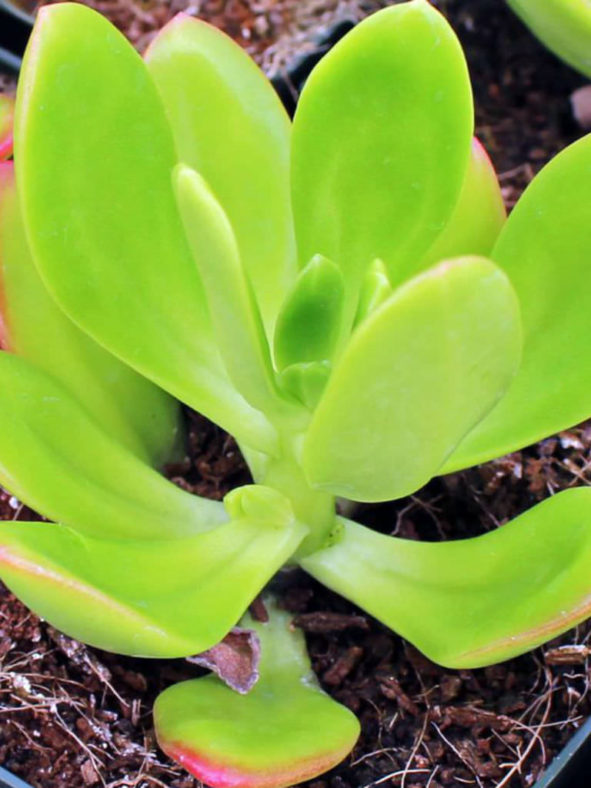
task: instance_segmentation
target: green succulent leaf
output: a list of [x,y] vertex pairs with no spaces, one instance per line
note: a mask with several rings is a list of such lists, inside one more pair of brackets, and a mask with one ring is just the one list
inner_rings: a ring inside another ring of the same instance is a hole
[[0,305],[0,318],[3,328],[0,346],[27,359],[58,379],[94,414],[106,431],[143,459],[157,466],[169,459],[179,438],[179,417],[178,404],[160,389],[105,351],[72,323],[52,299],[39,276],[31,257],[17,200],[12,162],[0,163],[0,286],[3,296]]
[[14,99],[7,94],[0,94],[0,161],[7,159],[12,155],[13,141],[13,126],[14,104]]
[[179,14],[157,36],[146,53],[146,62],[163,100],[174,135],[179,159],[202,174],[227,213],[236,235],[242,260],[253,287],[270,336],[280,302],[294,275],[295,259],[289,188],[289,153],[290,123],[283,106],[266,78],[249,56],[228,36],[202,21]]
[[344,295],[343,275],[337,265],[321,255],[315,255],[306,267],[302,270],[291,291],[287,296],[278,315],[275,332],[274,351],[276,365],[280,371],[293,364],[330,361],[334,353],[341,330]]
[[178,165],[174,177],[175,192],[188,239],[203,281],[220,350],[229,373],[237,388],[253,406],[271,414],[281,409],[281,399],[276,383],[268,345],[256,302],[242,266],[236,239],[227,216],[201,175],[185,165]]
[[354,324],[354,328],[361,323],[385,301],[390,297],[393,291],[386,268],[382,260],[376,259],[370,266],[364,276],[360,287],[358,304]]
[[262,624],[246,616],[241,625],[255,630],[261,641],[260,680],[246,696],[232,691],[214,675],[168,687],[157,699],[154,714],[158,741],[163,750],[211,788],[285,788],[317,776],[341,761],[353,747],[359,734],[359,723],[350,711],[333,700],[321,690],[310,667],[302,633],[292,627],[289,615],[272,607],[270,621]]
[[518,373],[504,397],[484,421],[470,433],[446,463],[445,472],[476,464],[521,448],[583,420],[591,414],[591,344],[591,315],[587,296],[590,285],[589,252],[591,245],[591,229],[588,207],[591,196],[591,134],[561,152],[537,175],[514,208],[492,252],[492,258],[507,273],[519,297],[524,331],[523,360]]
[[289,523],[245,516],[193,536],[171,540],[145,541],[93,538],[56,524],[12,522],[0,524],[0,577],[30,608],[68,635],[99,648],[134,656],[157,657],[184,657],[204,651],[219,642],[236,623],[247,606],[296,548],[306,530],[292,518]]
[[291,394],[311,411],[315,408],[323,393],[331,373],[331,364],[327,361],[314,361],[294,364],[285,368],[279,378],[282,387]]
[[375,13],[347,34],[317,65],[303,89],[294,119],[292,180],[296,234],[300,261],[305,264],[315,253],[322,253],[342,266],[348,290],[350,316],[352,320],[360,281],[371,260],[382,258],[395,285],[416,272],[416,266],[450,218],[459,197],[469,159],[473,123],[472,100],[467,68],[460,44],[445,19],[425,0],[410,0]]
[[202,284],[188,247],[172,190],[171,173],[177,161],[173,140],[159,95],[143,62],[125,38],[100,14],[80,4],[65,3],[41,9],[24,61],[17,99],[15,135],[18,162],[17,179],[34,258],[53,295],[68,315],[102,345],[161,386],[258,448],[269,448],[274,437],[265,420],[234,391],[223,368],[214,340]]
[[448,667],[478,667],[495,663],[523,653],[564,632],[589,616],[591,609],[591,579],[589,575],[591,556],[591,489],[581,488],[559,493],[507,524],[480,537],[441,543],[424,543],[382,535],[349,521],[342,521],[342,529],[331,546],[302,560],[302,566],[322,583],[353,601],[414,644],[431,659]]
[[425,267],[444,259],[471,254],[489,256],[506,220],[506,211],[496,172],[485,150],[476,137],[472,142],[472,154],[458,203],[447,226],[429,250],[421,265]]
[[591,6],[587,0],[526,0],[507,0],[509,5],[540,40],[559,57],[586,76],[591,78]]
[[432,477],[468,430],[486,414],[507,388],[520,360],[521,338],[518,303],[508,279],[502,271],[484,258],[469,257],[439,264],[404,284],[357,328],[332,375],[309,428],[303,451],[303,467],[311,485],[360,502],[386,500],[412,493]]
[[69,525],[81,533],[115,539],[159,539],[192,534],[227,519],[221,503],[203,499],[181,490],[139,459],[104,430],[98,421],[55,379],[24,359],[5,352],[0,352],[0,483],[20,499],[45,516]]

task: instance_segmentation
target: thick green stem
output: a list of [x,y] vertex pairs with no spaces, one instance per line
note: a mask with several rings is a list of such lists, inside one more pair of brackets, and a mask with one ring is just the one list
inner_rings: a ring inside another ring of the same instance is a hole
[[304,539],[295,556],[300,557],[310,554],[324,545],[335,523],[336,513],[334,496],[312,488],[307,481],[300,465],[296,459],[292,441],[284,440],[284,454],[279,458],[270,460],[264,472],[264,477],[256,480],[277,490],[286,496],[290,501],[297,519],[310,529],[310,534]]

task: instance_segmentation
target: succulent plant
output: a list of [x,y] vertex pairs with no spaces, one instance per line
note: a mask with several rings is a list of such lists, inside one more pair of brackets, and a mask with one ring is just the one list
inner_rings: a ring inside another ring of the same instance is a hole
[[[9,522],[0,526],[0,576],[29,606],[67,634],[104,649],[149,657],[188,657],[215,647],[240,620],[261,639],[260,679],[248,694],[236,694],[213,675],[168,688],[156,704],[156,728],[162,747],[210,786],[281,788],[330,768],[352,748],[359,728],[351,713],[321,692],[289,617],[271,601],[269,622],[253,621],[246,608],[282,567],[299,565],[449,667],[481,666],[522,653],[587,618],[591,604],[591,489],[567,490],[484,536],[448,543],[422,543],[380,534],[336,514],[336,497],[373,503],[410,495],[433,477],[493,459],[583,420],[591,413],[591,313],[588,308],[591,174],[591,137],[561,152],[532,182],[507,221],[494,169],[474,135],[471,89],[462,49],[445,19],[424,0],[412,0],[373,14],[345,37],[315,68],[300,98],[293,126],[257,65],[224,34],[196,19],[180,14],[156,37],[143,60],[104,17],[78,4],[58,4],[42,8],[25,58],[15,113],[15,163],[1,164],[0,239],[5,350],[0,356],[0,480],[5,487],[52,522]],[[217,502],[193,496],[162,477],[161,464],[179,448],[178,416],[174,397],[207,416],[236,437],[255,480]]]

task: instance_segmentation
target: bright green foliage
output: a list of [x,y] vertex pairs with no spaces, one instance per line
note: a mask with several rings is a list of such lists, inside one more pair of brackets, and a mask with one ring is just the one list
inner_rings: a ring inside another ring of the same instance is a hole
[[[195,19],[180,15],[154,40],[144,62],[107,20],[81,4],[48,5],[40,11],[25,63],[16,107],[16,198],[10,162],[0,165],[0,266],[3,273],[2,314],[6,352],[0,353],[0,482],[53,523],[4,523],[0,528],[0,576],[41,615],[74,637],[128,654],[183,657],[216,646],[282,564],[297,564],[372,613],[440,662],[455,667],[483,665],[523,652],[587,617],[591,595],[588,490],[566,491],[486,536],[454,543],[420,544],[378,534],[336,516],[335,495],[372,503],[411,494],[434,475],[498,456],[590,416],[591,313],[588,308],[591,180],[591,136],[565,150],[533,182],[507,222],[493,166],[473,134],[471,93],[462,49],[443,17],[425,0],[392,5],[357,26],[316,67],[301,96],[290,145],[290,123],[264,75],[230,39]],[[157,702],[156,723],[162,748],[215,788],[280,788],[319,773],[350,751],[358,723],[318,689],[303,653],[302,639],[274,607],[270,624],[242,621],[259,635],[263,651],[259,684],[240,697],[211,676],[168,689]],[[162,477],[152,466],[170,448],[175,416],[169,400],[154,384],[216,421],[238,440],[256,483],[230,492],[223,504],[190,495]]]
[[459,195],[468,164],[473,126],[472,102],[465,60],[454,34],[425,1],[403,3],[397,10],[371,16],[348,35],[312,71],[299,101],[294,122],[292,165],[294,213],[300,263],[304,265],[318,252],[341,265],[346,278],[350,311],[355,307],[357,286],[370,260],[382,258],[395,284],[417,271],[417,264],[448,222]]
[[286,287],[290,286],[295,268],[294,235],[289,192],[290,130],[289,119],[275,92],[254,62],[224,34],[211,26],[180,13],[155,39],[146,53],[146,63],[165,105],[180,160],[203,175],[227,213],[237,238],[242,262],[256,292],[259,305],[270,335]]
[[498,180],[493,166],[486,152],[476,137],[472,139],[472,151],[468,169],[456,207],[450,221],[423,258],[423,265],[427,266],[440,260],[468,254],[490,255],[498,235],[502,228],[506,218],[505,208]]
[[586,137],[563,151],[540,172],[523,194],[499,236],[490,257],[508,274],[519,298],[524,332],[523,360],[517,376],[503,400],[483,422],[469,435],[449,461],[446,471],[464,467],[508,453],[581,421],[589,416],[589,392],[591,388],[591,367],[588,352],[591,329],[591,311],[588,307],[589,269],[591,242],[591,226],[587,196],[591,179],[591,137]]
[[336,495],[362,501],[376,501],[399,498],[416,490],[431,478],[464,435],[478,423],[503,394],[519,363],[521,344],[518,302],[507,278],[495,265],[481,258],[459,258],[455,261],[442,263],[406,282],[357,329],[333,374],[308,430],[302,464],[311,483]]
[[327,361],[332,359],[340,332],[344,292],[343,277],[340,268],[323,256],[317,254],[299,275],[292,290],[286,298],[278,317],[275,333],[274,352],[277,369],[282,370],[291,365]]
[[304,559],[301,565],[317,579],[351,599],[418,646],[430,658],[441,664],[455,668],[483,666],[521,653],[552,638],[591,613],[591,597],[589,593],[589,568],[591,560],[591,534],[589,528],[591,513],[591,489],[582,488],[559,493],[501,528],[476,538],[440,543],[423,543],[381,535],[350,521],[342,521],[331,546]]
[[157,538],[190,534],[201,529],[202,523],[219,522],[218,503],[192,496],[169,482],[105,431],[91,413],[55,379],[21,357],[3,352],[0,356],[0,457],[0,481],[22,500],[45,516],[72,526],[84,533],[120,538]]
[[169,396],[107,352],[76,327],[57,306],[42,283],[29,251],[16,194],[12,162],[0,163],[0,286],[2,293],[0,346],[25,358],[63,382],[93,413],[104,429],[139,456],[158,467],[169,459],[178,437],[179,423],[178,404]]
[[[305,527],[295,523],[291,512],[282,519],[267,520],[242,512],[227,523],[215,527],[224,517],[223,505],[209,502],[213,510],[211,514],[205,512],[195,534],[187,537],[154,541],[127,540],[85,535],[61,525],[37,523],[2,524],[0,528],[0,565],[3,578],[10,588],[39,613],[73,636],[100,648],[126,654],[153,657],[178,657],[203,651],[223,638],[259,590],[291,555],[305,532]],[[266,490],[245,487],[241,497],[257,497]],[[227,593],[229,587],[234,591],[229,598]],[[279,497],[273,490],[271,499]],[[270,512],[276,514],[271,502]],[[258,560],[263,553],[265,562]]]
[[256,304],[245,272],[242,267],[238,248],[231,224],[219,203],[200,175],[186,166],[179,166],[174,175],[174,185],[186,233],[198,267],[206,294],[219,349],[229,374],[237,388],[253,406],[272,413],[278,405],[278,394],[272,368],[269,350]]
[[359,723],[351,712],[328,697],[320,688],[310,666],[302,633],[292,628],[289,615],[272,606],[268,623],[258,623],[248,616],[240,623],[258,633],[261,645],[260,677],[253,690],[245,698],[238,695],[213,676],[181,683],[167,689],[157,700],[155,714],[159,742],[163,749],[208,785],[237,786],[244,788],[280,788],[311,779],[335,765],[350,751],[359,734]]
[[[243,431],[251,434],[260,421],[261,447],[267,446],[264,419],[251,409],[231,385],[217,349],[201,280],[187,244],[171,185],[171,174],[177,160],[173,139],[157,90],[142,60],[105,18],[74,4],[65,3],[40,15],[26,58],[19,93],[16,122],[17,178],[24,197],[23,205],[31,246],[40,271],[64,310],[76,323],[124,361],[240,437]],[[44,103],[48,94],[52,97],[42,113],[27,110]],[[94,161],[92,178],[86,170],[87,162]],[[33,193],[26,186],[32,179],[36,185]],[[67,51],[67,67],[62,56]]]
[[364,276],[359,289],[357,309],[354,324],[354,328],[361,323],[392,294],[392,286],[386,269],[384,263],[379,259],[375,259],[369,266]]
[[509,5],[541,41],[558,56],[586,76],[591,78],[591,0],[507,0]]

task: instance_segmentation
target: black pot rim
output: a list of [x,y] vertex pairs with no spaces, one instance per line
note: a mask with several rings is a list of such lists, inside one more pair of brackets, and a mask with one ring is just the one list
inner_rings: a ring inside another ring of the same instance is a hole
[[5,769],[0,766],[0,788],[31,788],[31,786]]
[[34,21],[33,17],[7,0],[0,0],[0,69],[15,75],[20,68],[25,45],[28,38]]
[[0,10],[1,10],[15,17],[32,28],[34,21],[34,17],[8,0],[0,0]]

